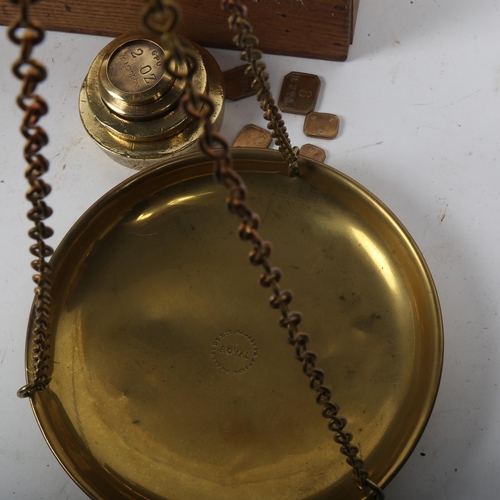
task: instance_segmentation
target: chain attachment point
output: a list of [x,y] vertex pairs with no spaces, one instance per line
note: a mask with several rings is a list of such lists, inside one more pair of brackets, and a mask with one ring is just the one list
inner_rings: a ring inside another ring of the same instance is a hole
[[29,383],[31,384],[27,384],[19,389],[17,392],[17,396],[22,399],[27,398],[31,398],[35,391],[34,389],[35,387],[33,383]]
[[382,490],[378,485],[368,478],[366,478],[364,482],[365,482],[366,487],[370,488],[372,490],[373,494],[371,498],[373,499],[371,500],[385,500],[385,495]]

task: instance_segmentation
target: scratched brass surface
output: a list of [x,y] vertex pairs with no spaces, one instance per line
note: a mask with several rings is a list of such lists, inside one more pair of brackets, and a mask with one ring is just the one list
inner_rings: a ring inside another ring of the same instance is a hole
[[[89,209],[64,239],[54,257],[53,381],[47,390],[37,393],[32,403],[40,427],[61,464],[91,497],[99,499],[209,499],[220,500],[333,499],[352,500],[364,498],[351,479],[351,472],[335,444],[278,320],[278,313],[267,305],[268,291],[257,284],[260,271],[248,264],[248,246],[236,237],[236,219],[224,210],[224,189],[212,181],[211,165],[195,154],[143,171],[120,185]],[[301,178],[290,179],[277,151],[235,149],[236,164],[248,185],[252,202],[263,218],[262,233],[274,243],[272,263],[283,268],[282,286],[296,292],[292,306],[304,314],[303,329],[311,335],[311,346],[341,408],[375,482],[384,485],[393,477],[414,447],[429,417],[438,388],[442,359],[442,333],[439,306],[432,280],[417,247],[391,213],[367,191],[335,170],[306,158],[300,158]]]

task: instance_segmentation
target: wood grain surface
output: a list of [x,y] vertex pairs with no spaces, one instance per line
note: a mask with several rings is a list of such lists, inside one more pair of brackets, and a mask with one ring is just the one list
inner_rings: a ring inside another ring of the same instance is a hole
[[[245,2],[249,8],[249,19],[260,42],[259,48],[267,53],[340,61],[347,59],[349,46],[352,41],[359,0],[254,0]],[[40,21],[49,30],[91,34],[115,37],[124,33],[141,30],[139,15],[144,0],[43,0],[33,6],[33,16]],[[178,0],[184,15],[178,32],[203,46],[222,48],[235,48],[232,41],[233,35],[227,25],[227,15],[220,10],[219,2],[212,0]],[[16,14],[16,7],[6,0],[2,0],[0,11],[0,24],[8,24]]]

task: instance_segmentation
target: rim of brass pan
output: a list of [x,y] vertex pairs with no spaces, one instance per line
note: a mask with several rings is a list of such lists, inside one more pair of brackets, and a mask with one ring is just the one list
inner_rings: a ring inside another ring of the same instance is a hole
[[[268,290],[258,286],[259,272],[247,262],[248,247],[237,239],[237,221],[224,209],[225,188],[212,180],[212,162],[199,154],[180,157],[143,171],[120,184],[89,209],[68,233],[53,256],[52,381],[48,388],[35,394],[31,402],[42,432],[61,464],[88,495],[96,499],[212,500],[275,499],[357,500],[366,498],[351,479],[352,472],[334,442],[283,329],[278,326],[278,314],[267,305]],[[362,444],[363,459],[373,481],[384,487],[407,459],[424,429],[436,398],[442,366],[443,338],[439,304],[432,277],[414,241],[394,215],[371,193],[338,171],[308,158],[299,157],[300,177],[289,178],[280,153],[271,150],[234,149],[235,164],[249,188],[251,205],[262,215],[262,234],[273,240],[273,261],[283,269],[282,285],[295,291],[294,306],[305,315],[301,327],[311,335],[311,346],[348,424],[347,430]],[[27,341],[29,358],[33,339]]]

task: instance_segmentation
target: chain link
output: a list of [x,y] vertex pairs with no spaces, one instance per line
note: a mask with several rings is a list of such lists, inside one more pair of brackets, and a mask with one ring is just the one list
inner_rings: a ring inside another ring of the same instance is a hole
[[246,18],[247,14],[247,7],[241,4],[240,0],[222,0],[222,9],[230,14],[228,21],[231,29],[239,31],[233,39],[237,47],[245,49],[240,53],[240,59],[249,63],[246,74],[252,73],[254,77],[252,87],[258,89],[257,98],[264,113],[264,117],[268,122],[268,128],[272,131],[271,134],[288,167],[289,175],[294,176],[298,175],[298,147],[293,147],[290,141],[284,121],[272,95],[268,81],[269,75],[265,70],[267,65],[261,60],[263,53],[254,47],[259,43],[257,37],[252,34],[253,28]]
[[36,273],[32,278],[36,284],[33,311],[32,335],[33,341],[33,355],[30,370],[33,376],[33,381],[19,389],[18,397],[32,397],[36,391],[45,389],[50,381],[48,360],[49,356],[51,285],[51,268],[47,260],[52,254],[54,250],[43,241],[52,236],[53,232],[43,221],[52,215],[52,210],[43,200],[50,192],[51,188],[42,178],[49,168],[49,161],[39,152],[48,142],[48,136],[38,122],[49,110],[44,99],[35,93],[38,84],[46,78],[46,68],[31,56],[34,47],[43,41],[44,33],[40,25],[29,18],[29,9],[31,2],[27,0],[13,1],[19,8],[19,16],[9,25],[8,34],[11,41],[20,46],[20,56],[14,63],[12,69],[14,75],[22,81],[21,92],[16,99],[18,106],[25,112],[20,130],[27,141],[24,147],[24,157],[28,165],[25,174],[30,186],[25,197],[33,204],[26,217],[35,224],[27,233],[36,242],[29,248],[35,259],[31,264]]
[[[303,372],[309,379],[310,388],[316,392],[316,402],[323,407],[322,416],[329,420],[328,427],[334,434],[334,441],[340,445],[340,452],[347,457],[346,461],[353,469],[353,476],[361,488],[369,488],[377,500],[382,500],[384,495],[381,489],[369,479],[369,474],[364,469],[364,461],[358,457],[359,448],[352,444],[353,435],[345,430],[347,419],[338,416],[339,405],[331,401],[331,389],[324,384],[324,372],[316,366],[317,356],[307,348],[309,336],[298,329],[302,319],[301,313],[290,310],[289,306],[293,298],[292,291],[280,289],[281,270],[268,264],[272,248],[271,242],[264,240],[259,233],[260,217],[247,203],[247,189],[241,177],[235,172],[228,143],[214,128],[211,121],[214,108],[209,97],[195,91],[191,81],[186,77],[185,82],[186,92],[181,99],[181,104],[187,113],[203,125],[204,133],[200,140],[200,148],[215,162],[214,171],[215,178],[229,190],[226,201],[228,210],[240,219],[238,233],[241,240],[250,242],[253,246],[248,256],[252,265],[262,267],[263,271],[260,276],[260,285],[272,290],[269,302],[271,307],[280,310],[281,316],[279,324],[288,331],[288,342],[295,347],[296,359],[302,363]],[[263,63],[257,62],[261,52],[253,48],[257,40],[250,33],[252,28],[245,19],[246,10],[238,0],[223,0],[222,9],[232,12],[229,22],[231,26],[244,26],[241,33],[236,37],[237,41],[245,46],[245,58],[250,53],[249,58],[257,69],[254,73],[257,86],[264,82],[259,91],[263,101],[261,106],[266,109],[266,116],[275,116],[274,121],[270,120],[269,128],[278,126],[274,134],[279,146],[285,150],[290,143],[280,116],[275,114],[276,107],[272,99],[267,82],[267,74],[263,72]],[[176,4],[171,0],[146,0],[143,16],[144,24],[147,29],[156,29],[161,18],[160,24],[169,28],[161,36],[166,48],[165,68],[168,73],[172,67],[179,66],[189,55],[179,54],[184,50],[179,44],[175,50],[171,45],[179,42],[173,31],[179,16]],[[166,18],[172,11],[175,21],[169,22]],[[286,142],[278,142],[282,137],[286,137]]]

